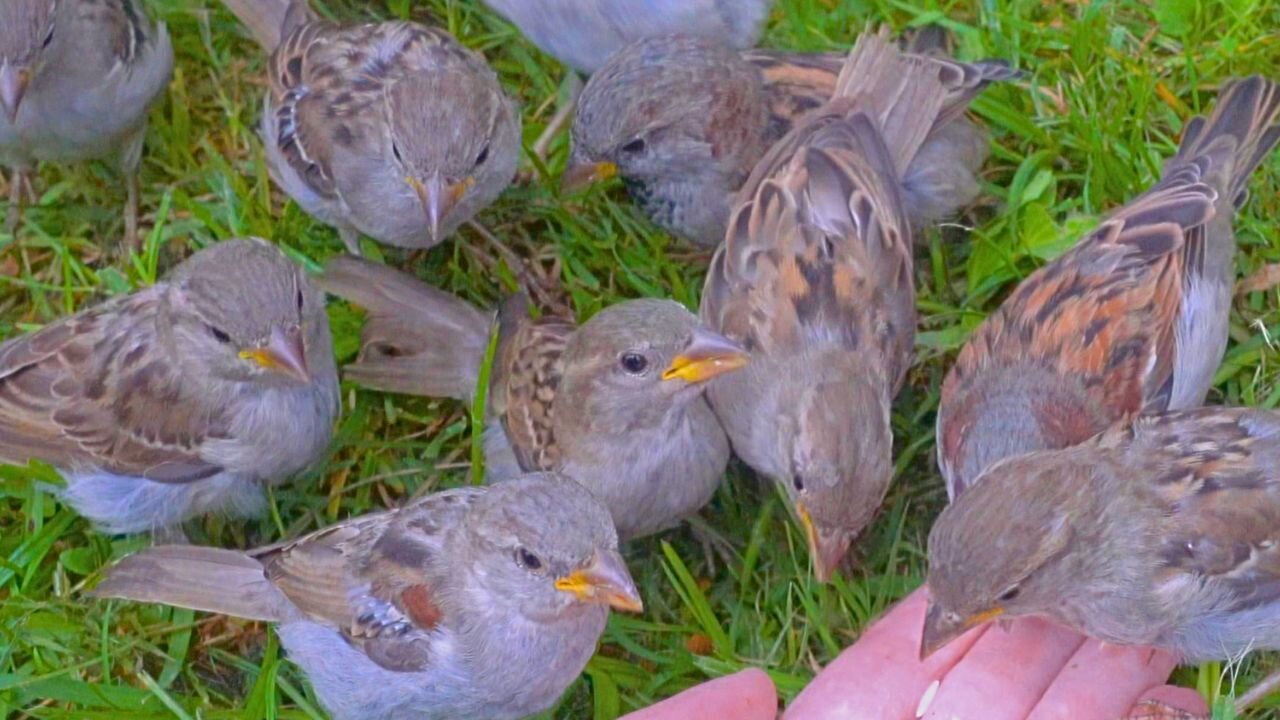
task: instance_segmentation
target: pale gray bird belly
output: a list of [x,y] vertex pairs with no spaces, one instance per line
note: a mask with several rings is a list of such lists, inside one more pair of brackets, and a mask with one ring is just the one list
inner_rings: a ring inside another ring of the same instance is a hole
[[1178,652],[1186,662],[1196,662],[1209,660],[1234,660],[1249,652],[1257,650],[1272,650],[1280,648],[1280,603],[1273,602],[1243,611],[1208,614],[1173,629],[1161,640],[1161,644]]
[[308,388],[255,392],[251,401],[238,403],[242,409],[233,422],[231,438],[206,442],[203,459],[225,469],[220,474],[186,483],[165,483],[93,469],[63,469],[67,487],[59,493],[62,499],[102,530],[111,533],[145,532],[174,526],[190,518],[209,513],[220,513],[235,517],[259,516],[264,508],[263,484],[284,482],[321,458],[331,439],[338,410],[336,370],[332,370],[333,381]]
[[469,640],[447,629],[433,638],[431,668],[421,672],[394,672],[376,665],[330,628],[310,621],[282,623],[277,629],[288,658],[304,670],[334,720],[516,720],[549,708],[581,672],[593,652],[607,616],[602,608],[590,608],[590,612],[555,627],[540,626],[518,617],[475,618],[469,627],[493,629],[489,632],[480,631]]
[[670,528],[697,511],[711,499],[723,476],[729,457],[729,441],[703,398],[694,398],[683,413],[675,413],[668,423],[656,428],[630,431],[622,438],[604,438],[580,457],[566,458],[560,470],[589,488],[611,511],[620,537],[624,540],[640,537]]

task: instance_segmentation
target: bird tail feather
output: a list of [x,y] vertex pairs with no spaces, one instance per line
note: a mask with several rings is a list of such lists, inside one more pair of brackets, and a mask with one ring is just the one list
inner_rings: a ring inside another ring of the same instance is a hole
[[1245,200],[1245,185],[1249,177],[1280,140],[1280,85],[1258,74],[1234,82],[1222,92],[1209,118],[1197,117],[1187,123],[1178,152],[1166,165],[1163,175],[1165,182],[1173,179],[1185,168],[1196,166],[1205,174],[1206,180],[1229,201],[1238,206]]
[[228,9],[248,28],[253,38],[268,52],[274,51],[284,37],[295,28],[312,17],[306,0],[222,0]]
[[490,315],[454,296],[427,285],[405,273],[355,257],[346,256],[331,260],[317,281],[323,289],[365,308],[367,314],[358,361],[343,368],[346,377],[361,385],[378,390],[431,397],[448,397],[467,401],[474,391],[489,338],[492,323]]
[[292,615],[293,607],[285,595],[267,579],[263,566],[257,561],[241,552],[215,548],[180,545],[169,545],[149,548],[124,558],[107,571],[105,579],[90,592],[90,596],[159,603],[257,620],[275,622],[286,620]]

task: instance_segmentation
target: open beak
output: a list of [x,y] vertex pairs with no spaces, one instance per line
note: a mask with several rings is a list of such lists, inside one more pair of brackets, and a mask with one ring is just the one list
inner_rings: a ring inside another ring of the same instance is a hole
[[443,221],[460,202],[475,183],[474,177],[469,176],[457,183],[451,184],[447,183],[438,171],[429,176],[424,182],[414,177],[407,177],[406,182],[416,193],[427,216],[432,240],[440,241],[440,234]]
[[586,565],[555,581],[555,588],[571,594],[581,601],[607,605],[619,611],[638,613],[643,611],[642,600],[621,556],[615,551],[597,551]]
[[16,122],[16,118],[21,103],[30,81],[30,75],[29,70],[10,65],[6,62],[0,65],[0,105],[2,105],[10,123]]
[[261,347],[240,351],[240,357],[255,362],[265,369],[286,374],[305,383],[309,382],[310,378],[305,359],[305,350],[300,327],[296,325],[284,330],[277,327],[273,328],[267,344]]
[[741,368],[747,364],[749,357],[747,351],[738,344],[719,334],[697,326],[689,343],[680,354],[675,357],[663,372],[662,377],[663,381],[678,378],[690,384],[702,383],[725,373]]
[[852,539],[851,535],[841,530],[830,531],[816,526],[809,512],[802,502],[796,502],[796,509],[807,541],[816,579],[823,583],[828,582],[835,569],[843,558],[848,549]]
[[562,175],[560,190],[562,194],[572,193],[614,177],[618,174],[618,169],[616,164],[607,161],[592,163],[571,163]]
[[919,656],[922,661],[970,629],[983,624],[1004,614],[1004,610],[997,607],[966,618],[948,611],[931,601],[927,609],[922,636]]

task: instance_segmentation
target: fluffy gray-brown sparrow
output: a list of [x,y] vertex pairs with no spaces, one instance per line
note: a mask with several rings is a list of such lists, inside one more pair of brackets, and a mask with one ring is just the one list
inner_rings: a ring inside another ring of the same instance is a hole
[[1199,408],[1125,420],[1086,443],[1065,449],[1035,451],[994,463],[940,515],[930,534],[928,581],[931,599],[922,639],[922,655],[936,650],[969,628],[995,618],[1042,616],[1110,643],[1162,647],[1191,660],[1237,658],[1250,650],[1280,647],[1280,414],[1244,408]]
[[173,52],[165,25],[152,26],[138,0],[6,0],[0,4],[0,164],[12,169],[6,228],[15,233],[21,216],[22,192],[37,161],[70,162],[117,155],[128,193],[124,218],[126,247],[137,246],[138,174],[149,107],[165,89],[173,69]]
[[639,612],[642,602],[618,550],[618,540],[606,509],[581,486],[558,474],[535,473],[494,486],[448,490],[422,498],[403,508],[347,520],[294,541],[248,552],[186,546],[159,546],[127,557],[110,570],[93,595],[162,603],[278,623],[277,632],[290,659],[302,668],[334,720],[497,720],[523,717],[549,708],[580,673],[594,651],[610,607]]
[[638,39],[675,33],[709,38],[736,48],[746,48],[755,44],[774,0],[568,0],[484,0],[487,4],[514,24],[537,46],[570,67],[587,74],[595,72],[619,49]]
[[853,540],[878,509],[892,477],[890,405],[911,362],[916,317],[912,265],[912,231],[903,181],[931,133],[948,121],[962,88],[974,85],[970,67],[903,54],[880,35],[862,35],[847,59],[830,103],[809,114],[763,158],[742,190],[725,239],[712,260],[700,311],[705,322],[746,347],[753,359],[744,370],[712,382],[708,395],[738,457],[785,489],[806,532],[817,578],[826,580]]
[[1071,250],[1029,276],[971,336],[943,384],[937,427],[939,463],[952,499],[971,484],[984,468],[999,459],[1035,450],[1065,447],[1086,440],[1126,415],[1201,405],[1226,347],[1235,250],[1232,220],[1250,174],[1280,139],[1280,87],[1262,77],[1250,77],[1227,88],[1209,119],[1196,118],[1188,123],[1178,152],[1166,165],[1161,180],[1138,198],[1114,212]]
[[[568,191],[619,174],[646,215],[669,232],[705,247],[715,247],[724,238],[734,197],[762,155],[792,129],[799,119],[831,98],[844,54],[806,54],[761,50],[739,52],[707,38],[670,36],[640,40],[619,52],[589,80],[580,97],[572,129],[572,152],[561,186]],[[988,136],[962,116],[969,102],[990,82],[1016,77],[1016,72],[996,61],[967,64],[932,58],[962,81],[948,87],[943,120],[932,125],[928,138],[901,177],[906,213],[917,226],[952,214],[977,196],[980,187],[974,175],[989,153]]]
[[200,513],[224,511],[243,516],[261,509],[263,483],[283,481],[320,458],[328,444],[339,407],[337,373],[323,298],[299,267],[264,240],[240,239],[215,243],[176,266],[164,282],[99,305],[0,344],[0,460],[21,464],[35,458],[59,468],[66,481],[61,497],[105,532],[119,533],[166,529]]
[[[594,492],[611,511],[620,536],[625,540],[667,529],[699,510],[712,496],[724,472],[729,454],[728,441],[703,397],[706,381],[745,365],[746,353],[737,345],[700,326],[695,316],[676,302],[650,299],[630,300],[605,309],[580,326],[561,318],[530,319],[521,295],[504,304],[498,315],[499,346],[488,393],[490,421],[486,436],[486,468],[491,481],[512,477],[523,471],[558,470],[580,482]],[[368,309],[359,361],[344,368],[347,378],[379,390],[469,400],[475,392],[493,318],[461,300],[392,269],[350,257],[332,260],[320,280],[321,286]]]
[[225,0],[228,5],[262,43],[281,38],[271,54],[261,130],[272,177],[306,212],[337,229],[350,252],[358,254],[361,232],[386,245],[425,249],[436,245],[498,197],[514,177],[520,149],[520,116],[482,56],[462,46],[445,31],[410,22],[340,25],[313,18],[303,0],[293,0],[283,12],[279,0]]

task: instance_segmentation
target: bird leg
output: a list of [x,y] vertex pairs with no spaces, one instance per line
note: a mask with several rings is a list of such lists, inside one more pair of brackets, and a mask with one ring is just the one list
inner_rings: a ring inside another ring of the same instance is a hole
[[355,257],[363,257],[360,245],[360,232],[351,226],[343,225],[337,228],[340,236],[348,252]]
[[697,515],[692,515],[687,518],[690,530],[695,539],[700,543],[708,571],[708,575],[712,576],[716,575],[716,557],[718,556],[727,568],[740,560],[735,547],[726,537],[715,530],[703,519]]
[[583,87],[583,83],[580,76],[574,71],[570,70],[562,86],[565,91],[566,98],[562,102],[544,130],[532,147],[533,153],[541,163],[545,164],[550,145],[561,129],[565,126],[572,116],[576,107],[576,100]]
[[24,190],[26,190],[25,196],[30,197],[33,205],[36,201],[30,177],[30,168],[23,166],[17,166],[12,169],[9,183],[8,204],[5,221],[5,230],[16,239],[24,205]]
[[125,256],[140,249],[141,245],[138,229],[139,199],[140,190],[138,172],[131,172],[126,177],[127,196],[124,214],[124,234],[120,254]]
[[189,539],[180,523],[174,523],[176,524],[154,528],[151,533],[152,546],[171,545],[189,545],[191,544]]

